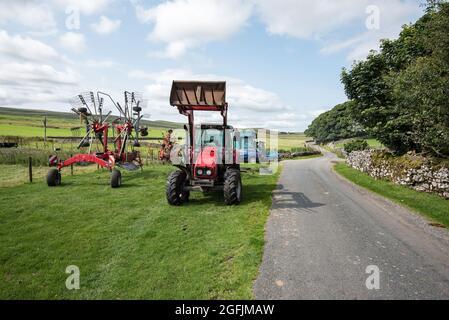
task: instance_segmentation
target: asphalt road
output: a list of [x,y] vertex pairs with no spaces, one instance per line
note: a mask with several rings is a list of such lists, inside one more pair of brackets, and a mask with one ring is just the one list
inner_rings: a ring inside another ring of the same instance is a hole
[[[278,188],[274,193],[273,205],[267,225],[265,250],[260,272],[254,286],[254,294],[257,299],[449,299],[449,230],[430,226],[424,218],[352,184],[332,171],[332,162],[336,160],[333,154],[327,153],[323,158],[307,160],[285,162]],[[371,276],[369,283],[377,285],[373,279],[376,275],[375,269],[366,270],[368,266],[376,266],[379,271],[379,289],[368,289],[366,285],[367,278]]]

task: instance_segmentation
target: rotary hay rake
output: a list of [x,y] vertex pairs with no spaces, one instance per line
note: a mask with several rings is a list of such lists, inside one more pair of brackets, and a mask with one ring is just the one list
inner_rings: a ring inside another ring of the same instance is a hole
[[[148,135],[148,128],[140,126],[140,122],[143,117],[142,113],[143,102],[141,94],[126,91],[124,94],[124,102],[123,106],[118,102],[114,101],[109,94],[102,92],[89,92],[78,95],[73,101],[71,110],[80,117],[80,121],[85,123],[86,133],[79,143],[77,148],[87,150],[87,153],[79,153],[66,160],[60,160],[56,154],[49,158],[49,165],[55,167],[50,170],[47,175],[47,182],[48,186],[57,186],[61,184],[61,169],[77,163],[80,164],[93,163],[107,169],[111,172],[111,187],[116,188],[120,187],[122,182],[121,173],[117,166],[129,171],[143,168],[139,150],[133,149],[140,146],[139,137]],[[103,111],[105,101],[110,102],[115,109],[119,112],[119,116],[113,120],[109,121],[112,117],[112,109],[105,114]],[[112,151],[109,147],[109,131],[112,127],[112,140],[114,147]],[[94,142],[100,150],[92,151]]]

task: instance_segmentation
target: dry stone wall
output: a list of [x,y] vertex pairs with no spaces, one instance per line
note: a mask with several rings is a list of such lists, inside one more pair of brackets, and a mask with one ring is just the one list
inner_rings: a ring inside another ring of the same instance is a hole
[[360,171],[364,172],[377,179],[386,179],[400,185],[407,186],[419,191],[435,193],[449,199],[449,167],[447,163],[437,163],[433,160],[411,154],[409,154],[399,157],[395,157],[383,151],[369,150],[364,151],[355,151],[348,155],[346,161],[348,165]]

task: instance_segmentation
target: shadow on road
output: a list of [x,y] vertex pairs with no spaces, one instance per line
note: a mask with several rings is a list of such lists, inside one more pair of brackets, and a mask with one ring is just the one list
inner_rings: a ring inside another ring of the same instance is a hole
[[325,206],[326,204],[314,202],[303,193],[301,192],[291,192],[285,189],[281,184],[274,193],[274,199],[272,209],[288,209],[295,210],[299,212],[315,212],[311,209]]

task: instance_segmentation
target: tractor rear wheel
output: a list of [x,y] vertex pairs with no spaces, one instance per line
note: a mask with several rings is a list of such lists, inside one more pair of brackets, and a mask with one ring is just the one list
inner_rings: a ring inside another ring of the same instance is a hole
[[184,171],[179,170],[171,173],[167,179],[166,192],[166,197],[169,204],[174,206],[178,206],[189,200],[190,192],[184,190],[184,186],[186,185],[187,175]]
[[47,184],[48,186],[52,187],[57,186],[61,184],[61,174],[58,169],[54,168],[50,170],[49,171],[46,178]]
[[119,188],[121,185],[121,172],[119,170],[113,169],[111,175],[111,187],[114,188]]
[[229,169],[225,172],[224,179],[224,200],[226,205],[235,205],[240,203],[242,199],[242,185],[240,171],[236,169]]

